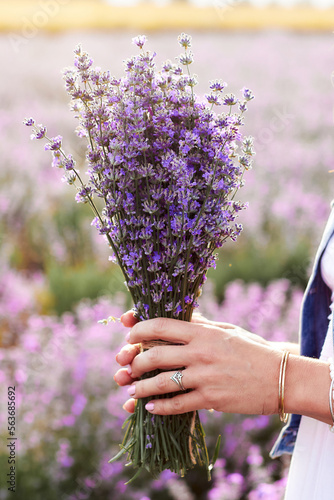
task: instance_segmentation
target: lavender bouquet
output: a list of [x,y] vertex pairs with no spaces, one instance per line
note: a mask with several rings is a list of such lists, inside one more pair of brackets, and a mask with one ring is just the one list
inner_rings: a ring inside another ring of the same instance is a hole
[[[226,84],[218,80],[210,82],[210,92],[205,97],[207,102],[201,102],[194,93],[197,78],[191,75],[189,67],[193,60],[190,35],[181,34],[177,40],[185,52],[177,58],[180,64],[164,63],[160,72],[155,69],[155,55],[145,50],[146,36],[139,36],[132,40],[139,48],[139,54],[125,61],[125,76],[119,79],[93,66],[93,62],[79,45],[75,51],[75,68],[64,71],[66,89],[72,100],[72,109],[79,121],[78,134],[87,140],[88,180],[83,180],[72,156],[64,154],[61,136],[48,138],[44,125],[37,125],[33,119],[25,120],[25,124],[33,128],[32,138],[48,140],[45,149],[52,151],[54,166],[64,169],[64,180],[77,188],[76,201],[90,204],[95,216],[93,223],[106,239],[113,252],[112,258],[120,267],[133,300],[135,313],[139,320],[157,317],[167,317],[190,321],[209,268],[215,266],[215,250],[229,239],[235,240],[242,229],[234,220],[244,204],[234,200],[236,192],[243,185],[243,172],[251,167],[252,138],[242,136],[243,115],[253,95],[249,89],[243,88],[241,100],[232,94],[223,94]],[[127,427],[120,451],[113,460],[126,453],[133,468],[149,470],[155,478],[162,470],[167,469],[183,475],[196,464],[205,464],[210,478],[210,465],[202,426],[197,412],[171,416],[153,416],[144,409],[148,399],[137,400],[135,411],[124,423]],[[227,111],[217,115],[213,111],[213,107],[221,105]],[[144,376],[156,375],[157,371]]]

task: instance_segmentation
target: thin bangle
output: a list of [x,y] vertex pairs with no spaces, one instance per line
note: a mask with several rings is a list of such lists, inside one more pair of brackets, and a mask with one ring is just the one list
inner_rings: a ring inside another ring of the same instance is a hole
[[331,432],[334,432],[334,412],[333,408],[334,390],[334,379],[332,379],[331,382],[329,393],[329,405],[333,424],[329,426]]
[[279,379],[279,383],[278,406],[278,412],[280,420],[284,423],[286,423],[288,419],[289,415],[288,414],[284,412],[284,402],[285,384],[286,368],[290,352],[288,351],[284,351],[282,357],[280,366]]
[[333,406],[334,400],[334,367],[333,360],[331,357],[328,361],[330,362],[329,367],[330,371],[330,375],[331,381],[329,393],[329,406],[333,424],[329,426],[331,432],[334,432],[334,410]]

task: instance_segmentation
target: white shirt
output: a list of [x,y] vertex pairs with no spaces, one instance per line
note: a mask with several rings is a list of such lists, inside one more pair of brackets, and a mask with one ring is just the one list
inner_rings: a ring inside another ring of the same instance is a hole
[[[301,421],[293,454],[290,468],[286,492],[284,500],[334,500],[334,433],[330,431],[329,425],[311,418],[303,416]],[[332,301],[329,312],[329,326],[321,354],[320,359],[327,361],[331,357],[333,357],[333,330],[332,326],[334,303],[334,236],[332,236],[328,243],[321,260],[321,268],[322,278],[332,291]],[[318,397],[315,393],[314,398]]]

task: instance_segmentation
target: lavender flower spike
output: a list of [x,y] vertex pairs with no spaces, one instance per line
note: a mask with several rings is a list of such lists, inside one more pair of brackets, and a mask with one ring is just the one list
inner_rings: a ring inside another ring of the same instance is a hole
[[62,145],[62,136],[59,135],[50,139],[48,144],[45,145],[45,150],[49,150],[54,151],[60,150]]
[[244,86],[241,90],[241,91],[243,94],[245,100],[248,101],[253,100],[254,98],[254,96],[252,92],[249,88],[245,87]]
[[132,40],[132,43],[136,45],[137,45],[141,50],[147,41],[147,37],[144,35],[140,35],[136,37],[135,36]]
[[182,33],[182,34],[178,36],[178,41],[181,47],[183,47],[186,49],[191,47],[191,42],[192,38],[191,36],[184,33]]
[[193,60],[194,60],[193,55],[190,51],[189,53],[183,54],[182,53],[179,57],[179,62],[183,65],[187,66],[191,64],[192,64]]
[[23,124],[27,126],[34,126],[35,124],[35,120],[32,118],[27,118],[23,120]]

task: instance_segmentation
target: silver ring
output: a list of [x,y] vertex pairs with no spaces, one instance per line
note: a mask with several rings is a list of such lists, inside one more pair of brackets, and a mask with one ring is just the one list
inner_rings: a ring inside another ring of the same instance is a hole
[[178,385],[182,391],[184,391],[186,390],[183,385],[182,380],[183,375],[182,371],[178,371],[174,373],[173,376],[170,377],[170,379]]

